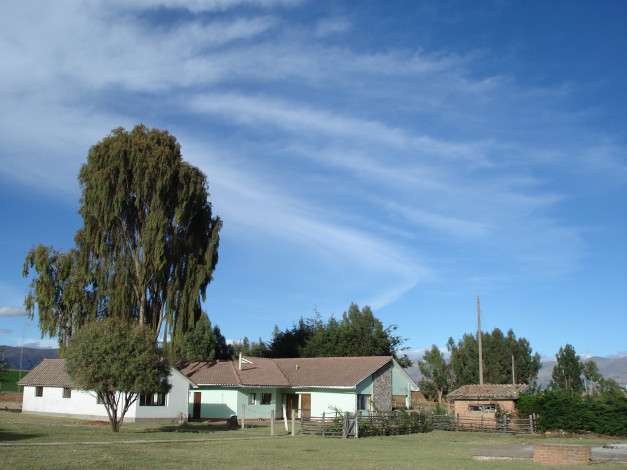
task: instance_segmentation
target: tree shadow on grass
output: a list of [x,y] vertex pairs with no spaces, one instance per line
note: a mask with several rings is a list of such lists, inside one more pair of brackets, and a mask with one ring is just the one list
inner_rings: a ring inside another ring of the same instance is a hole
[[[156,428],[146,429],[146,432],[170,432],[193,433],[209,433],[236,432],[242,429],[238,426],[233,426],[222,421],[216,422],[203,421],[201,422],[189,422],[181,424],[165,425]],[[257,424],[252,424],[247,422],[245,426],[246,429],[257,428],[261,429],[266,428],[269,430],[269,425],[261,423]]]
[[0,443],[12,442],[39,437],[43,436],[40,434],[26,433],[14,432],[5,430],[0,428]]

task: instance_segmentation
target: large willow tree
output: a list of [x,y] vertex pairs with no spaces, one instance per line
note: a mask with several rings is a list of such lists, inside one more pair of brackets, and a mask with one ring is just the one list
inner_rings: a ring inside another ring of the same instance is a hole
[[[199,169],[182,160],[180,144],[168,132],[139,125],[129,132],[120,127],[90,149],[86,163],[81,167],[79,178],[82,194],[79,212],[83,219],[83,226],[76,234],[75,273],[84,280],[88,275],[99,317],[113,317],[135,321],[152,329],[156,340],[165,330],[171,333],[188,330],[195,324],[200,311],[199,304],[204,298],[218,259],[219,231],[223,222],[217,217],[213,218],[206,177]],[[40,316],[57,315],[56,309],[42,309],[42,298],[34,290],[35,296],[30,299],[32,309],[39,303],[40,324],[54,324],[54,320]],[[34,282],[41,280],[44,273],[37,270],[39,277]]]

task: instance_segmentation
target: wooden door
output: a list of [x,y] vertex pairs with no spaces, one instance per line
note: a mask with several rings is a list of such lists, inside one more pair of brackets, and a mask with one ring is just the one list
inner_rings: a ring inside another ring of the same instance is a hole
[[193,413],[193,419],[200,419],[201,417],[201,392],[194,392]]
[[305,420],[310,419],[311,413],[311,394],[301,394],[300,396],[301,400],[300,400],[302,415]]
[[287,416],[288,419],[291,419],[292,415],[292,411],[298,411],[298,395],[296,394],[284,394],[284,402],[286,406]]

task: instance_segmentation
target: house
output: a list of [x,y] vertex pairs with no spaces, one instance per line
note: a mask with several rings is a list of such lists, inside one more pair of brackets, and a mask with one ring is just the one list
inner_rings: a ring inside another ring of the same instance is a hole
[[237,361],[192,361],[180,362],[176,365],[180,372],[196,384],[194,390],[190,390],[189,411],[190,418],[210,420],[226,419],[234,415],[247,420],[270,419],[272,410],[276,418],[283,416],[284,410],[290,418],[293,410],[304,418],[321,416],[336,411],[366,412],[372,409],[389,411],[395,406],[410,407],[411,393],[419,388],[391,356],[374,357],[340,357],[275,359],[244,357]]
[[[99,403],[95,393],[78,389],[76,385],[66,372],[64,359],[45,359],[17,383],[24,387],[22,409],[22,413],[96,420],[109,420],[104,404]],[[129,422],[177,422],[187,419],[189,388],[195,385],[175,368],[171,368],[169,380],[172,389],[166,394],[142,395],[128,410],[124,419]]]
[[519,397],[528,387],[528,385],[499,384],[499,385],[484,384],[482,385],[465,385],[448,394],[448,400],[454,402],[454,409],[455,415],[464,418],[483,418],[489,420],[495,420],[497,410],[509,414],[516,414],[515,402]]

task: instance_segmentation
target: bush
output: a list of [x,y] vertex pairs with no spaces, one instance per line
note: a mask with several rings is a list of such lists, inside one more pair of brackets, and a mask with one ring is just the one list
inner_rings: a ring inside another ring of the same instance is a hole
[[534,413],[538,414],[538,428],[542,431],[558,429],[574,433],[588,432],[618,436],[627,436],[627,398],[622,394],[612,394],[596,397],[564,391],[545,391],[536,395],[521,395],[516,405],[520,415],[526,416]]

